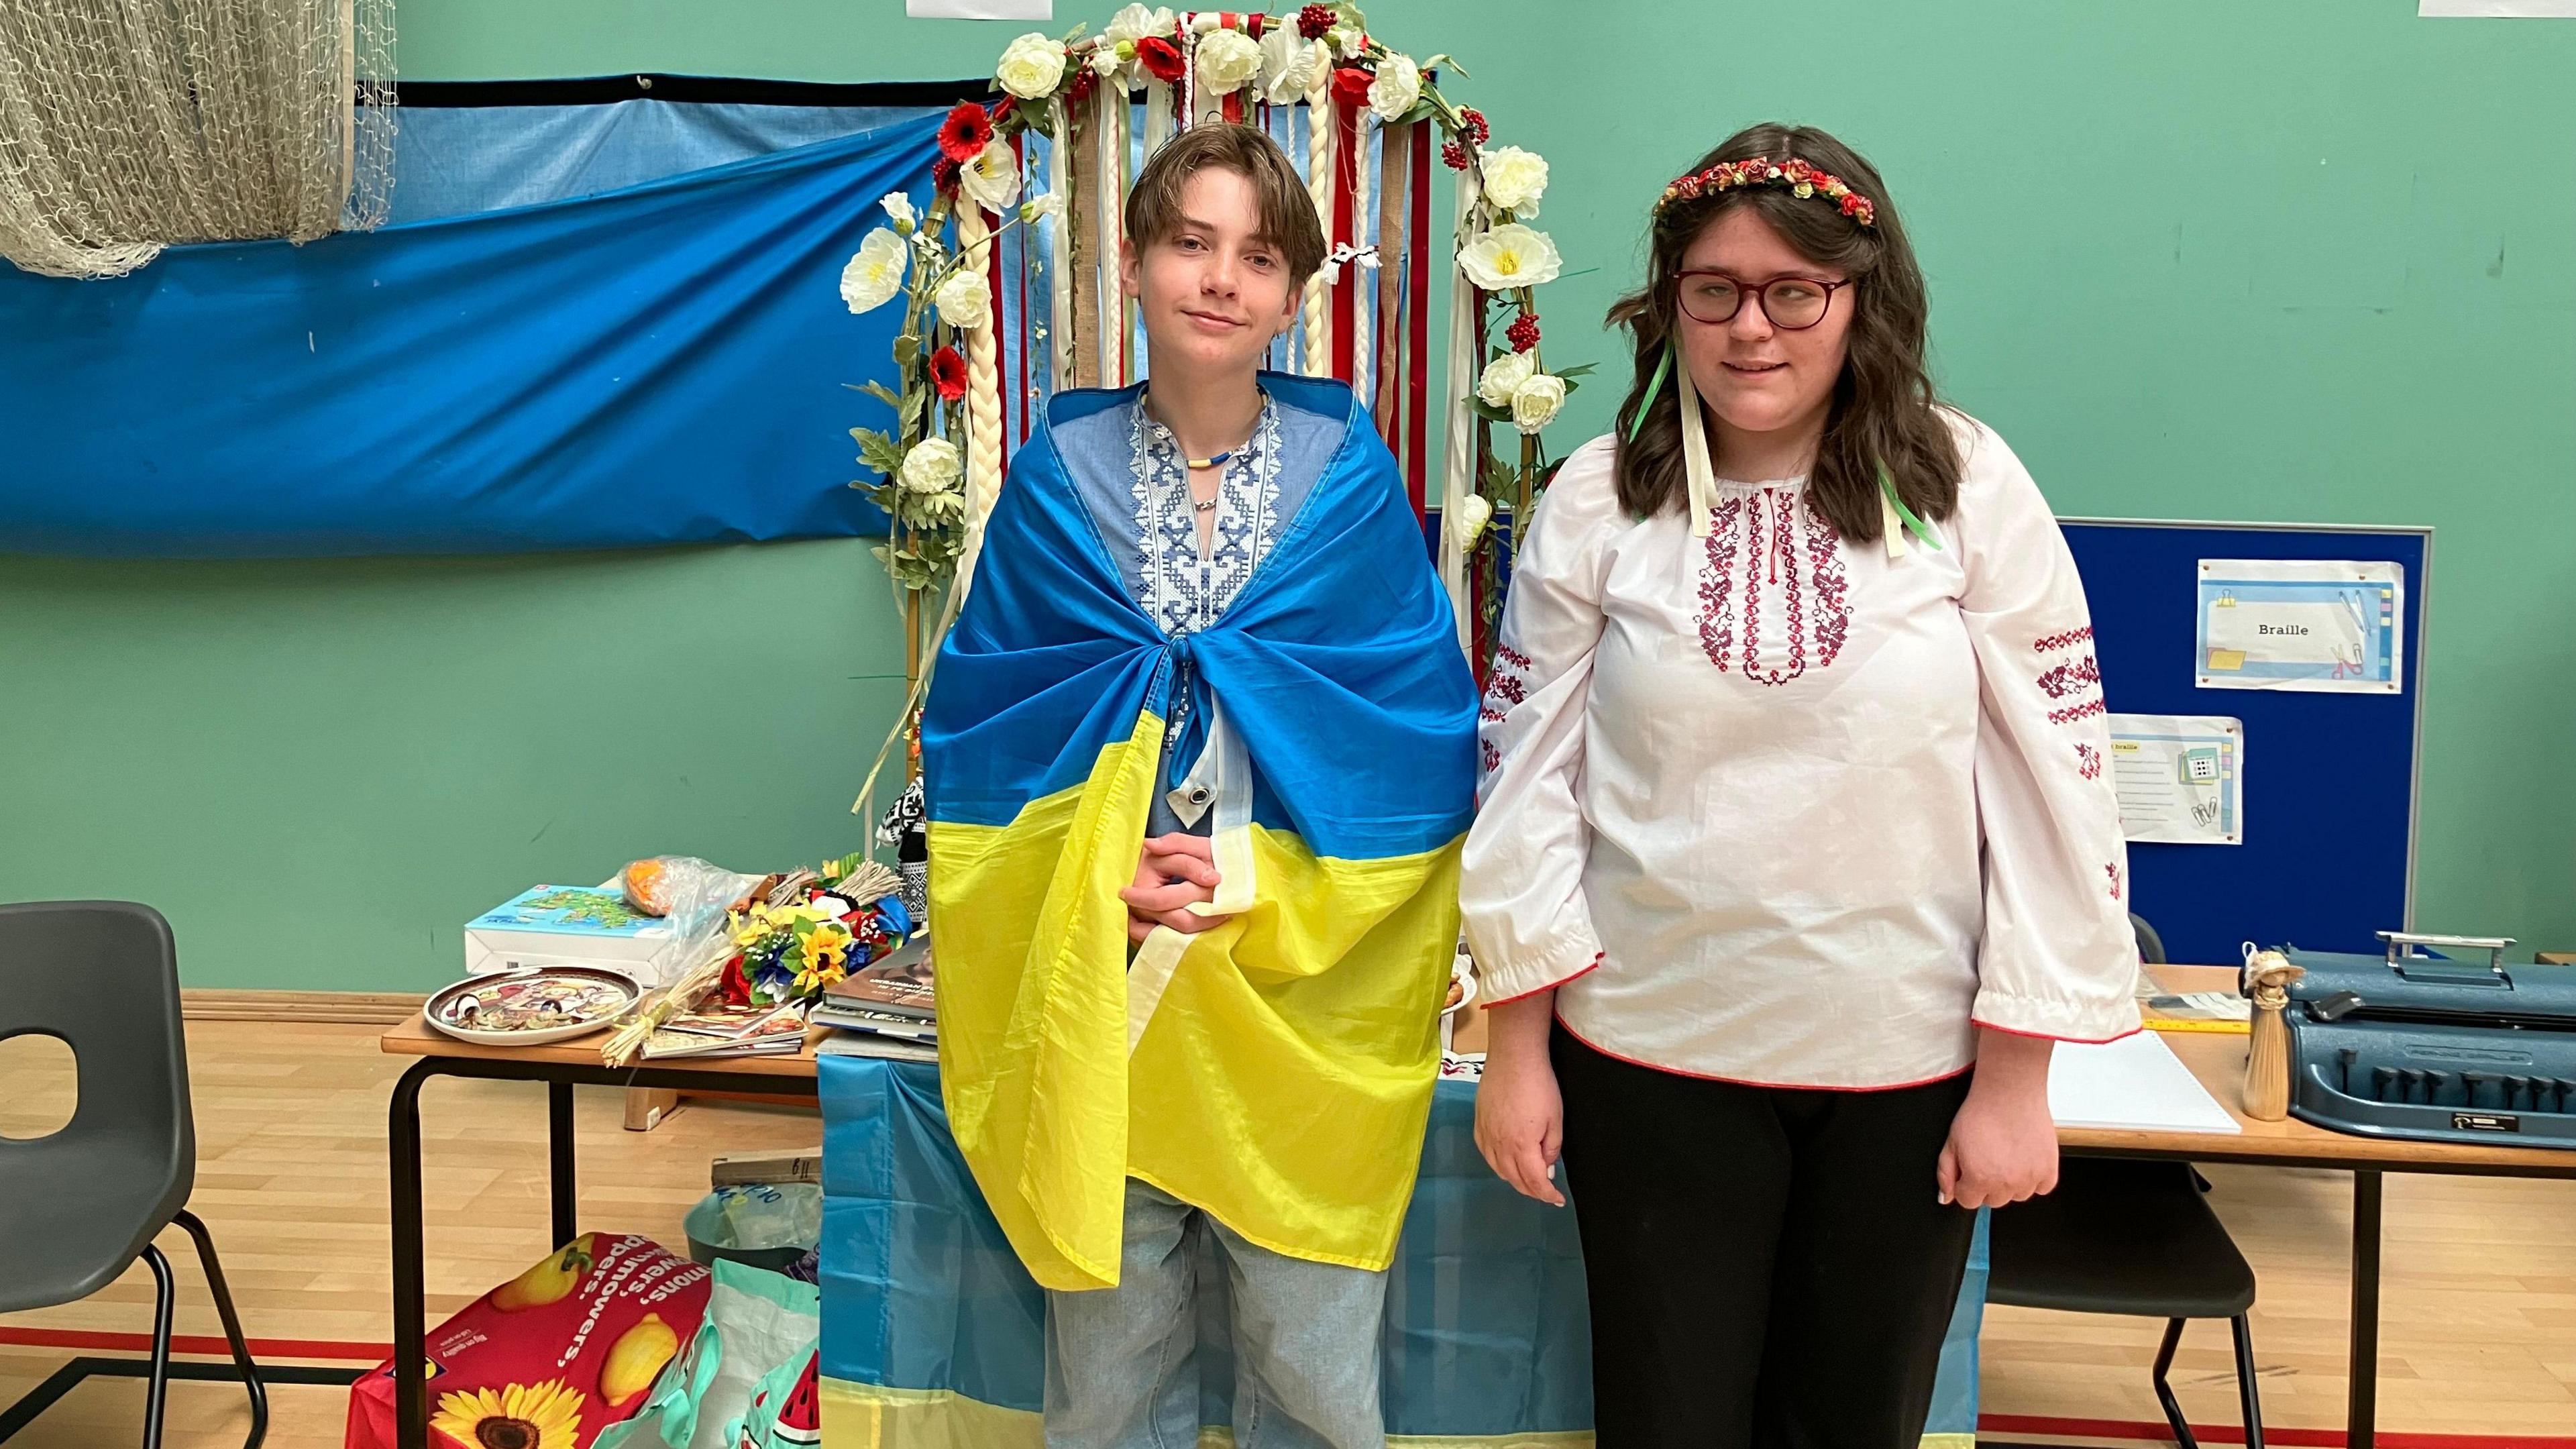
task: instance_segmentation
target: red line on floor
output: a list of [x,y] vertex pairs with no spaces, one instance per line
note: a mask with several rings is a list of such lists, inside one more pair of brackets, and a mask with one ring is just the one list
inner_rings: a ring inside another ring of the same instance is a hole
[[[83,1350],[105,1350],[149,1355],[152,1337],[146,1333],[42,1329],[0,1326],[0,1345]],[[391,1344],[314,1340],[252,1338],[247,1343],[255,1359],[313,1359],[379,1363],[390,1357]],[[230,1357],[229,1345],[221,1336],[174,1335],[170,1343],[174,1353]]]
[[[2033,1435],[2171,1441],[2171,1429],[2162,1422],[2100,1420],[2020,1415],[1990,1414],[1981,1416],[1980,1431]],[[2375,1441],[2385,1449],[2576,1449],[2576,1438],[2379,1431]],[[2287,1449],[2342,1449],[2347,1440],[2343,1430],[2265,1426],[2266,1442]],[[2194,1435],[2205,1442],[2239,1444],[2246,1442],[2241,1426],[2232,1424],[2192,1425]]]

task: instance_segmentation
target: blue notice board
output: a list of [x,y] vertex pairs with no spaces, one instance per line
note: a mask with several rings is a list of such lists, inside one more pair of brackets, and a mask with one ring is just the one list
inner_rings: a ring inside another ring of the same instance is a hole
[[[2414,842],[2431,529],[2065,519],[2060,523],[2086,585],[2107,706],[2112,713],[2233,716],[2244,722],[2243,843],[2238,846],[2131,842],[2131,908],[2156,928],[2174,962],[2234,965],[2242,943],[2376,953],[2376,931],[2411,928]],[[2218,559],[2385,560],[2403,567],[2401,690],[2385,695],[2198,688],[2199,562]]]

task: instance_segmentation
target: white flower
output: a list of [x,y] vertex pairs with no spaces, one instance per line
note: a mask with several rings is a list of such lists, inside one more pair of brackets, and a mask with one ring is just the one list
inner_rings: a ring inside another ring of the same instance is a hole
[[991,296],[984,276],[975,268],[964,268],[952,274],[936,288],[933,298],[941,322],[970,332],[987,324],[991,316]]
[[1458,253],[1458,266],[1478,288],[1493,292],[1540,285],[1557,278],[1561,269],[1561,257],[1547,234],[1518,223],[1509,223],[1480,234]]
[[1471,494],[1457,506],[1457,523],[1462,547],[1472,549],[1490,521],[1493,511],[1493,504],[1481,495]]
[[865,313],[891,299],[902,287],[908,260],[906,246],[893,230],[882,227],[870,232],[841,275],[840,292],[851,313]]
[[1021,202],[1019,209],[1020,220],[1025,224],[1033,224],[1041,219],[1058,215],[1064,211],[1064,203],[1060,194],[1048,193]]
[[1535,434],[1556,416],[1562,406],[1568,389],[1564,378],[1538,372],[1520,383],[1510,399],[1515,428],[1524,435]]
[[1300,38],[1293,24],[1282,24],[1268,28],[1259,44],[1263,60],[1263,71],[1260,83],[1264,99],[1273,104],[1289,104],[1309,94],[1319,68],[1325,62],[1320,43],[1309,43]]
[[1169,35],[1176,32],[1177,24],[1174,12],[1168,7],[1149,7],[1140,3],[1130,3],[1120,9],[1104,29],[1103,37],[1112,46],[1131,45],[1137,40],[1148,36]]
[[1516,390],[1535,373],[1535,365],[1530,354],[1523,352],[1505,352],[1493,358],[1486,366],[1477,383],[1477,395],[1484,403],[1496,408],[1511,407]]
[[894,191],[881,198],[880,205],[891,219],[897,234],[910,236],[918,225],[918,216],[908,196],[900,191]]
[[899,470],[900,481],[906,490],[920,495],[945,492],[956,486],[962,476],[962,457],[957,447],[946,439],[933,436],[925,438],[906,453]]
[[1115,45],[1104,43],[1094,48],[1090,55],[1089,64],[1096,73],[1104,78],[1115,76],[1123,63]]
[[1378,61],[1374,78],[1368,92],[1369,107],[1381,122],[1392,124],[1412,109],[1420,98],[1421,88],[1419,67],[1410,57],[1389,52]]
[[997,138],[989,142],[979,155],[961,168],[958,185],[964,194],[988,211],[999,213],[1016,204],[1020,190],[1019,161],[1008,143]]
[[1018,37],[1006,48],[997,67],[996,79],[1005,91],[1023,100],[1040,100],[1051,95],[1061,80],[1066,66],[1065,47],[1041,33],[1032,32]]
[[1196,45],[1196,64],[1199,76],[1211,93],[1222,96],[1239,90],[1260,76],[1264,58],[1260,44],[1241,30],[1217,29],[1202,36]]
[[1480,159],[1485,197],[1494,206],[1522,217],[1536,215],[1549,178],[1549,164],[1540,155],[1516,146],[1482,149]]
[[1347,26],[1330,29],[1324,39],[1333,53],[1345,59],[1358,58],[1365,47],[1364,32]]

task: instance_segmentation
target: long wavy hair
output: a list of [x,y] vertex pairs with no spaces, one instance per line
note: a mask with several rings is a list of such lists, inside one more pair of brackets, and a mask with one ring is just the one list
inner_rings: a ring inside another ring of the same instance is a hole
[[[1848,539],[1873,542],[1881,533],[1878,469],[1885,466],[1902,501],[1919,517],[1946,519],[1955,508],[1963,462],[1925,363],[1929,304],[1922,275],[1884,181],[1867,160],[1821,129],[1766,123],[1742,130],[1692,165],[1694,173],[1720,162],[1797,157],[1840,178],[1874,203],[1873,226],[1862,227],[1831,205],[1768,186],[1743,187],[1674,203],[1653,223],[1647,286],[1613,304],[1607,323],[1627,328],[1633,340],[1635,377],[1617,416],[1616,482],[1622,504],[1639,518],[1687,506],[1677,390],[1668,378],[1648,403],[1647,392],[1676,325],[1680,260],[1703,231],[1732,209],[1752,209],[1807,261],[1850,278],[1853,309],[1846,354],[1808,486],[1809,503]],[[1629,430],[1643,407],[1646,419],[1632,441]]]

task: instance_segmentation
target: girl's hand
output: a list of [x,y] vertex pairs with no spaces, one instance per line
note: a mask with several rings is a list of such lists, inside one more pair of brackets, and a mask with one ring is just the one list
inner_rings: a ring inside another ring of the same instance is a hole
[[2053,1041],[1981,1028],[1975,1079],[1954,1120],[1935,1172],[1940,1201],[1969,1209],[2004,1206],[2053,1191],[2058,1179],[2058,1137],[2048,1101],[2047,1084]]
[[1553,996],[1552,989],[1487,1011],[1488,1049],[1485,1069],[1477,1088],[1475,1134],[1479,1150],[1494,1171],[1521,1194],[1554,1206],[1564,1206],[1565,1199],[1552,1180],[1562,1145],[1563,1109],[1558,1085],[1547,1051]]

